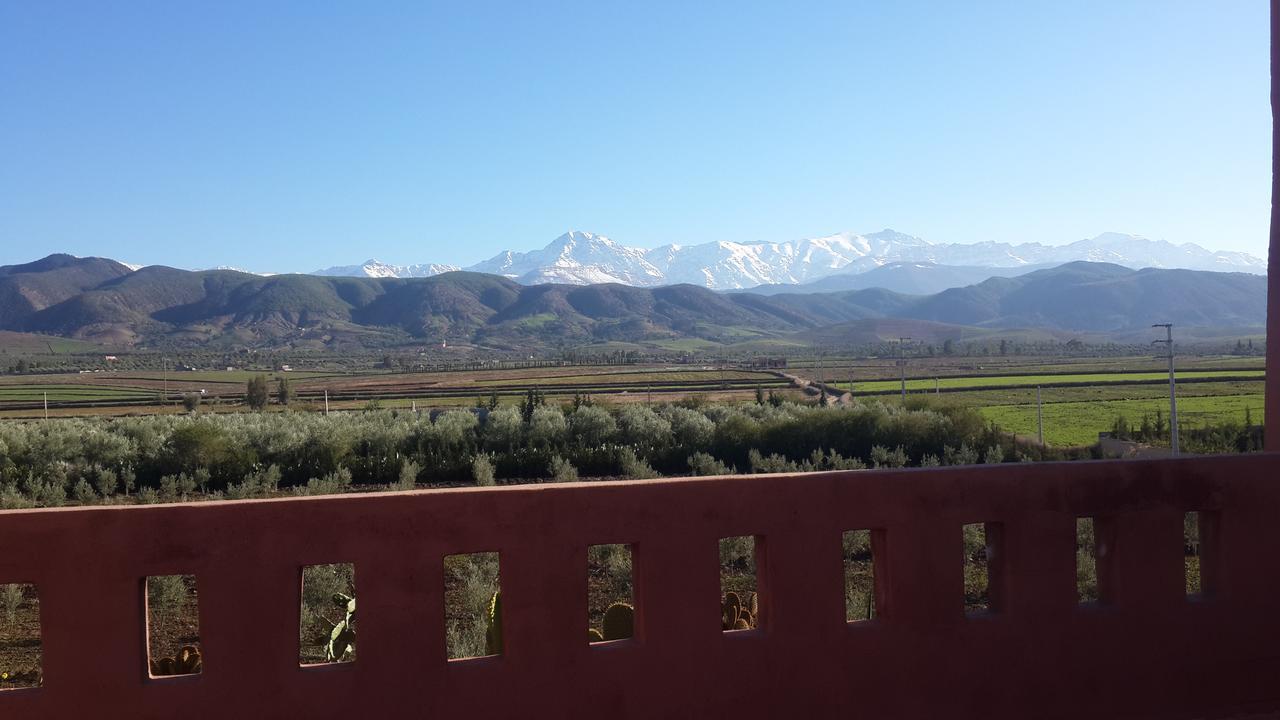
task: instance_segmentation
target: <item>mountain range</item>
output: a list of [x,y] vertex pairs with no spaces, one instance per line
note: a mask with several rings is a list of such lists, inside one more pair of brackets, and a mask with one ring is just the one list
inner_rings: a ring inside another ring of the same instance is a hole
[[[1265,273],[1265,261],[1244,253],[1208,250],[1191,242],[1181,245],[1119,233],[1106,233],[1058,247],[1034,242],[1017,244],[986,242],[971,244],[934,243],[889,229],[867,234],[845,233],[787,242],[710,242],[691,245],[667,245],[651,249],[627,247],[600,234],[570,230],[539,250],[524,252],[509,250],[464,269],[506,277],[525,285],[552,283],[577,284],[619,283],[642,288],[687,283],[717,290],[737,290],[769,285],[786,286],[806,285],[831,278],[848,278],[901,262],[936,267],[975,282],[997,275],[1009,275],[1075,261],[1106,262],[1136,269],[1148,267]],[[397,266],[370,260],[362,264],[317,270],[313,275],[368,277],[424,277],[460,269],[449,265],[425,264]],[[830,290],[872,286],[841,279],[812,289]],[[937,289],[937,280],[920,289]]]
[[116,344],[203,344],[310,347],[443,342],[502,350],[527,350],[621,342],[670,349],[692,340],[723,345],[765,340],[790,342],[841,335],[850,323],[929,322],[933,335],[1016,328],[1063,332],[1114,333],[1144,328],[1155,322],[1173,322],[1180,327],[1255,328],[1265,323],[1266,278],[1255,274],[1130,268],[1108,263],[1075,262],[1010,277],[998,277],[932,294],[904,294],[879,287],[816,293],[720,293],[689,283],[645,289],[617,283],[523,285],[500,275],[455,271],[424,278],[369,278],[292,275],[261,276],[230,270],[186,271],[158,265],[135,270],[114,260],[54,255],[29,264],[0,267],[0,330],[50,334]]

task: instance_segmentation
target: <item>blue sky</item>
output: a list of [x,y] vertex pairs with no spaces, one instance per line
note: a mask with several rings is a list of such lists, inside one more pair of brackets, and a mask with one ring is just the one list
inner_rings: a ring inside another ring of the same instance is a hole
[[940,242],[1029,241],[1059,244],[1110,230],[1265,254],[1269,206],[1268,7],[1263,0],[889,2],[725,3],[65,2],[0,3],[0,263],[21,262],[56,251],[186,267],[232,266],[291,272],[366,260],[471,264],[506,248],[533,249],[571,228],[603,233],[628,245],[789,239],[889,227]]

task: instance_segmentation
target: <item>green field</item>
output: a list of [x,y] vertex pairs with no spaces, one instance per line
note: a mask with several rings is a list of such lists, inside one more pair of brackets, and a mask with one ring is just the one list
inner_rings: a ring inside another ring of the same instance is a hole
[[123,400],[152,398],[156,396],[156,391],[137,388],[127,388],[96,385],[52,384],[48,385],[26,385],[11,387],[0,387],[0,401],[44,401],[46,392],[48,401],[91,400]]
[[[1144,414],[1154,417],[1157,412],[1168,414],[1169,406],[1167,397],[1157,398],[1046,403],[1043,408],[1046,442],[1052,445],[1087,445],[1097,441],[1098,433],[1108,430],[1119,415],[1134,423],[1139,422]],[[1202,426],[1208,423],[1244,422],[1247,410],[1251,412],[1254,422],[1260,422],[1263,416],[1263,393],[1238,395],[1182,397],[1178,404],[1180,425],[1184,428]],[[1026,436],[1036,435],[1036,405],[1032,404],[994,405],[979,408],[981,414],[1007,431]]]
[[766,383],[783,381],[778,377],[768,373],[734,370],[676,370],[672,371],[630,371],[603,373],[587,373],[575,375],[510,378],[476,379],[474,385],[486,387],[507,387],[512,386],[547,387],[557,385],[604,385],[622,383],[663,383],[752,381]]
[[[213,383],[226,382],[242,384],[259,375],[265,375],[271,380],[281,377],[297,380],[336,376],[340,374],[331,372],[293,371],[287,372],[254,371],[248,370],[218,371],[172,371],[167,374],[167,379],[172,382],[200,382]],[[121,373],[113,376],[119,379],[134,380],[163,381],[166,377],[164,372],[137,372]]]
[[[1112,373],[1049,374],[1029,375],[1000,375],[977,377],[943,377],[936,380],[937,386],[943,389],[962,389],[1007,386],[1030,386],[1072,383],[1101,385],[1132,383],[1136,381],[1158,381],[1167,379],[1168,372]],[[1262,370],[1240,369],[1235,370],[1200,371],[1190,370],[1178,374],[1178,378],[1183,380],[1196,379],[1254,377],[1261,378],[1265,376]],[[877,380],[862,382],[854,381],[854,394],[861,392],[878,392],[898,390],[901,386],[901,380]],[[923,379],[908,379],[907,384],[908,392],[934,390],[935,378]],[[847,388],[847,383],[832,381],[842,388]]]

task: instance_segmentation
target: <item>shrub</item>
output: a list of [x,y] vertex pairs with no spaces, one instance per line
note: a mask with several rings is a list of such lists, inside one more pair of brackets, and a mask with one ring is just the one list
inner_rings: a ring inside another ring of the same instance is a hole
[[406,460],[402,465],[400,470],[399,479],[396,487],[400,490],[412,490],[416,487],[417,479],[419,472],[419,467],[416,463]]
[[577,469],[568,461],[557,455],[552,457],[549,465],[548,470],[554,482],[575,482],[579,479]]
[[709,454],[704,452],[697,452],[688,458],[688,465],[692,474],[696,476],[704,476],[725,475],[734,473],[732,469]]
[[635,451],[628,447],[624,447],[619,452],[619,459],[618,463],[623,476],[630,479],[648,479],[658,477],[658,473],[645,461],[637,457]]
[[480,453],[475,456],[471,466],[473,479],[476,485],[482,487],[495,485],[495,477],[494,466],[492,462],[491,457],[488,453]]

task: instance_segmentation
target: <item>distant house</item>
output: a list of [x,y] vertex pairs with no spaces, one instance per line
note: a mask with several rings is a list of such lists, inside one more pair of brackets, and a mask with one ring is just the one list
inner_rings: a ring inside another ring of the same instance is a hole
[[107,355],[103,357],[106,362],[114,362],[118,361],[118,357],[114,355]]
[[292,372],[293,368],[289,364],[284,364],[279,366],[279,370],[282,372]]

